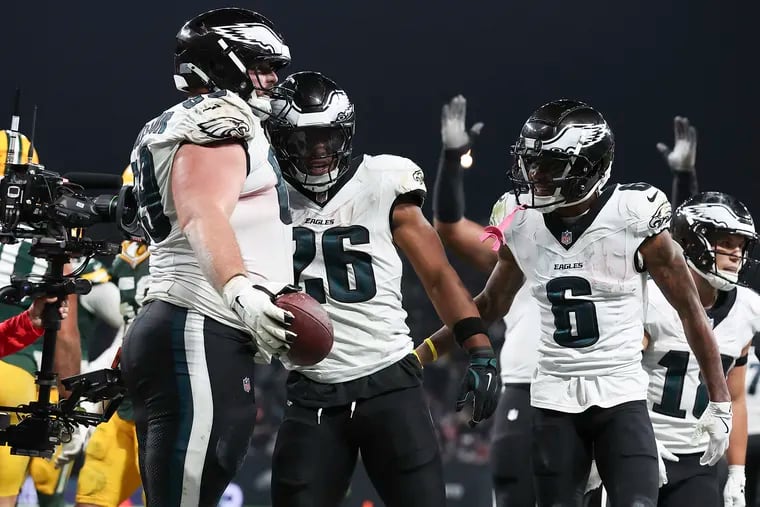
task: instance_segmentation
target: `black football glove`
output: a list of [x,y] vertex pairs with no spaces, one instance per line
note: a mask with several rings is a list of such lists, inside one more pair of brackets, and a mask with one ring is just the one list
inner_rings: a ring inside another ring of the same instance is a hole
[[485,419],[489,418],[496,410],[502,384],[496,357],[493,350],[489,347],[482,347],[470,352],[470,364],[462,381],[456,405],[456,412],[460,411],[472,398],[474,407],[471,421],[468,424],[473,427]]

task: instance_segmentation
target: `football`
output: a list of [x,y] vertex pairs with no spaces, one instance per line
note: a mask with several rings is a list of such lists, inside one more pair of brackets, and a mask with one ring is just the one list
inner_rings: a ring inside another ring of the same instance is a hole
[[297,336],[291,345],[287,357],[293,363],[300,366],[308,366],[316,364],[326,357],[333,345],[333,327],[329,316],[319,302],[304,292],[293,292],[278,296],[274,301],[277,306],[292,313],[294,318],[290,328]]

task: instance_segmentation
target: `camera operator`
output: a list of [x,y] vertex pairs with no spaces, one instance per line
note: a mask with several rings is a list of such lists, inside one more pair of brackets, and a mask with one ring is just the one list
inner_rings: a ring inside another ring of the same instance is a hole
[[[0,358],[22,349],[31,344],[37,339],[43,335],[44,329],[42,326],[42,313],[44,306],[47,302],[53,303],[58,298],[38,298],[33,303],[28,310],[18,315],[11,317],[0,323]],[[65,319],[68,315],[68,306],[65,300],[60,307],[61,320]]]
[[[0,376],[2,383],[0,390],[0,406],[16,406],[26,404],[36,398],[35,372],[40,368],[34,353],[42,350],[41,338],[31,345],[0,359]],[[58,388],[62,396],[68,396],[59,380],[80,373],[81,353],[80,337],[77,322],[77,295],[71,295],[67,298],[68,318],[62,322],[57,338],[53,370],[58,373]],[[47,261],[31,255],[29,241],[21,241],[14,244],[0,244],[0,286],[9,285],[12,276],[44,275],[48,266]],[[13,506],[26,474],[30,460],[29,456],[11,455],[8,447],[0,445],[0,507]],[[0,179],[5,175],[6,164],[26,162],[31,143],[24,135],[14,131],[0,131]],[[0,321],[18,315],[23,309],[13,305],[0,304]],[[18,424],[19,420],[16,414],[11,414],[11,425]],[[34,149],[31,161],[38,164],[38,155]]]

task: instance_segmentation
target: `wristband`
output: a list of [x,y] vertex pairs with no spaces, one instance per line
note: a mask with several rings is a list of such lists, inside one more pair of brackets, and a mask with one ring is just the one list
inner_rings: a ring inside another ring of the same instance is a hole
[[473,335],[478,334],[487,334],[487,328],[480,317],[466,317],[455,323],[452,329],[456,341],[461,348],[464,342]]

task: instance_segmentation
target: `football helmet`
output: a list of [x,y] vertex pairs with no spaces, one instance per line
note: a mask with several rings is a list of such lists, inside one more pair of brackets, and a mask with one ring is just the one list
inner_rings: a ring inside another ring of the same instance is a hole
[[307,71],[293,74],[287,77],[281,86],[287,93],[288,98],[276,98],[272,100],[272,118],[265,123],[266,132],[274,149],[284,177],[293,185],[314,193],[323,193],[336,183],[349,169],[355,125],[354,107],[345,91],[339,88],[337,84],[318,72]]
[[177,43],[174,57],[175,73],[174,77],[176,88],[186,92],[203,87],[211,91],[223,89],[236,93],[255,108],[262,108],[261,99],[257,98],[255,91],[265,91],[250,79],[248,70],[265,63],[275,71],[290,63],[290,50],[270,20],[256,12],[240,8],[220,8],[203,13],[186,22],[176,36]]
[[[563,99],[545,104],[537,109],[524,124],[518,140],[511,148],[513,162],[509,176],[518,203],[545,213],[585,201],[609,180],[614,153],[614,139],[612,131],[601,114],[588,104],[579,101]],[[520,199],[521,194],[525,196],[524,203]]]
[[[745,285],[739,280],[745,280],[750,270],[755,271],[759,263],[748,254],[756,244],[758,239],[752,217],[746,207],[732,196],[718,192],[704,192],[691,197],[676,209],[671,220],[671,235],[682,247],[688,264],[717,290],[729,290],[738,284]],[[718,269],[716,262],[715,234],[720,232],[745,237],[745,242],[738,272],[734,272]]]
[[[0,130],[0,179],[4,176],[7,163],[18,164],[22,164],[28,162],[28,158],[31,142],[25,135],[13,130]],[[39,164],[37,151],[33,147],[31,163]]]

